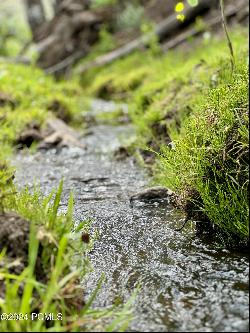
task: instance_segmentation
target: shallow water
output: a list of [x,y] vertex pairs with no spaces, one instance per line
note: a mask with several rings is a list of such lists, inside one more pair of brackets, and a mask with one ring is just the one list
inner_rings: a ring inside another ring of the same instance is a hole
[[27,185],[32,188],[34,181],[40,184],[43,193],[49,193],[52,187],[58,186],[60,179],[64,177],[64,194],[61,209],[66,209],[70,189],[75,193],[75,218],[78,222],[89,218],[93,219],[92,233],[98,230],[99,235],[90,254],[90,259],[94,269],[90,274],[85,290],[93,290],[103,271],[106,276],[106,280],[95,302],[95,306],[106,306],[118,301],[127,301],[139,282],[140,290],[136,299],[134,318],[129,330],[142,332],[171,331],[248,331],[248,258],[244,255],[217,249],[212,245],[203,242],[188,228],[179,233],[174,230],[183,220],[181,213],[177,212],[165,201],[146,203],[136,202],[132,208],[129,203],[130,195],[149,185],[149,178],[131,157],[121,161],[114,160],[112,154],[120,146],[120,142],[133,136],[133,130],[129,125],[115,126],[100,125],[92,128],[90,134],[81,140],[88,146],[86,150],[78,148],[65,148],[60,151],[37,152],[33,155],[23,153],[18,155],[13,163],[17,166],[16,182],[20,186]]

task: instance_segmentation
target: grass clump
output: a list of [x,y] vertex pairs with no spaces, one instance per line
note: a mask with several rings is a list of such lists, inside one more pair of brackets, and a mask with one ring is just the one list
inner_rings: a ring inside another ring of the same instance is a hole
[[[68,209],[65,214],[59,213],[59,207],[63,186],[62,181],[57,191],[53,191],[48,197],[42,197],[40,191],[36,189],[33,194],[26,190],[5,198],[4,202],[5,210],[18,212],[18,215],[10,215],[17,220],[21,217],[25,218],[18,227],[18,234],[16,238],[11,235],[12,244],[7,245],[7,250],[1,243],[0,264],[0,314],[13,314],[13,320],[1,320],[0,327],[3,332],[56,331],[94,331],[95,329],[105,331],[119,331],[126,328],[131,316],[131,307],[130,303],[121,310],[112,308],[99,310],[91,309],[92,303],[103,281],[103,276],[88,301],[84,300],[84,291],[81,284],[90,268],[87,259],[86,254],[90,245],[82,242],[81,232],[87,232],[88,224],[83,222],[75,229],[72,216],[73,210],[73,195],[69,197]],[[13,244],[20,239],[21,232],[27,232],[27,226],[29,231],[27,235],[21,235],[25,241],[19,244]],[[19,258],[16,252],[11,257],[11,251],[15,246],[19,247]],[[3,235],[3,225],[1,225],[1,234]],[[11,213],[6,213],[6,220]],[[10,230],[12,225],[7,225]]]
[[[202,97],[205,92],[218,84],[218,72],[221,67],[221,59],[228,59],[228,54],[226,41],[220,38],[213,37],[208,44],[206,40],[201,40],[199,45],[192,47],[186,46],[185,55],[182,49],[173,51],[153,62],[148,64],[153,70],[144,80],[134,93],[130,103],[130,114],[137,128],[139,137],[139,142],[142,146],[151,148],[158,151],[161,144],[167,144],[176,139],[182,130],[182,122],[192,114],[196,105]],[[246,36],[236,31],[233,35],[234,43],[236,48],[240,48],[246,41]]]
[[[139,87],[141,83],[148,75],[151,71],[149,67],[142,65],[140,52],[130,56],[123,60],[119,60],[109,66],[98,69],[94,69],[87,72],[84,76],[80,78],[81,84],[86,91],[88,95],[106,99],[121,100],[126,99],[131,96],[133,91]],[[146,58],[150,55],[146,54],[145,56]]]
[[[156,55],[152,53],[150,48],[147,52],[138,52],[101,69],[91,70],[81,78],[82,84],[87,94],[107,99],[113,99],[122,100],[129,103],[130,115],[137,128],[138,134],[139,144],[145,147],[152,141],[160,147],[160,141],[166,141],[167,135],[172,140],[179,135],[182,120],[192,113],[193,107],[203,94],[205,90],[217,84],[217,72],[220,67],[220,59],[229,58],[226,41],[221,38],[211,37],[209,42],[205,39],[200,41],[200,44],[193,47],[193,41],[190,45],[187,45],[184,54],[182,49],[170,51],[165,55],[160,54]],[[232,35],[235,48],[239,49],[246,41],[246,32],[236,30]],[[153,144],[153,149],[156,148]]]
[[185,53],[182,48],[169,52],[165,55],[152,56],[152,52],[136,53],[105,68],[99,70],[92,85],[89,85],[88,92],[107,98],[120,98],[128,102],[130,116],[137,129],[137,146],[141,147],[144,158],[150,162],[158,160],[153,166],[156,182],[176,190],[183,202],[190,203],[194,214],[191,218],[198,220],[203,216],[222,231],[225,239],[244,240],[248,239],[248,206],[247,202],[248,176],[247,158],[248,140],[248,99],[247,30],[236,27],[231,34],[235,52],[236,66],[232,75],[230,65],[230,56],[225,38],[211,35],[210,39],[199,40],[199,44],[192,41],[184,46]]
[[238,240],[247,240],[249,236],[249,228],[248,219],[249,215],[248,196],[249,171],[248,164],[248,150],[249,146],[248,131],[249,122],[248,117],[248,66],[246,62],[247,53],[243,52],[238,56],[235,71],[231,73],[229,62],[224,60],[220,64],[216,79],[216,86],[208,88],[193,107],[192,115],[184,121],[180,135],[175,139],[175,149],[163,147],[160,156],[160,172],[158,176],[159,181],[180,193],[185,193],[186,200],[194,200],[194,208],[202,211],[212,223],[216,225],[231,242]]
[[[84,102],[84,99],[78,85],[72,81],[70,82],[57,82],[51,77],[47,76],[40,70],[34,67],[29,67],[21,65],[6,64],[2,62],[0,65],[0,124],[1,128],[0,135],[0,142],[1,146],[12,146],[17,138],[28,124],[36,122],[37,126],[41,126],[46,119],[55,111],[55,116],[60,105],[64,110],[64,115],[66,120],[74,121],[79,115],[80,108]],[[58,108],[53,110],[53,105]]]

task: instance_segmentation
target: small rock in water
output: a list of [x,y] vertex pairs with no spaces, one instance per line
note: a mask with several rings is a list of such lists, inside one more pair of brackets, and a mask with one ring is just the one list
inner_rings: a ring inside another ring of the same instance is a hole
[[116,160],[123,160],[127,158],[132,155],[129,152],[129,151],[128,147],[123,146],[119,147],[116,151],[115,149],[114,156]]
[[157,186],[149,188],[142,190],[142,191],[135,194],[130,197],[130,202],[137,201],[135,200],[141,201],[139,200],[147,201],[151,200],[162,199],[171,197],[174,193],[171,190],[161,186]]
[[90,237],[89,233],[85,232],[83,232],[81,236],[82,242],[88,244],[90,241]]
[[87,147],[79,141],[77,133],[63,121],[59,119],[49,119],[47,122],[47,132],[45,136],[43,141],[39,144],[38,148],[41,149],[49,149],[55,147],[61,148],[64,147],[69,147],[76,146],[84,149]]

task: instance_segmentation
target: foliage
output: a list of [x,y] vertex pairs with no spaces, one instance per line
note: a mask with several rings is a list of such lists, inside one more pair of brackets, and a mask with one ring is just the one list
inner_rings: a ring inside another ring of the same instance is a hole
[[[0,266],[0,280],[6,285],[5,298],[0,300],[0,313],[15,313],[17,317],[22,315],[22,320],[4,320],[0,321],[0,327],[3,332],[56,331],[92,331],[96,329],[102,329],[102,331],[115,331],[126,328],[131,316],[131,303],[127,304],[122,310],[112,309],[94,310],[90,308],[103,280],[103,276],[84,307],[83,300],[83,291],[79,281],[84,279],[89,269],[89,265],[85,255],[89,246],[81,242],[81,233],[88,226],[84,222],[79,225],[76,231],[72,235],[73,225],[73,198],[72,193],[69,199],[68,210],[65,214],[59,213],[59,206],[63,182],[60,186],[47,197],[43,197],[37,188],[32,195],[27,189],[5,200],[5,209],[16,211],[30,222],[30,229],[28,261],[27,267],[18,275],[11,273],[9,268],[16,263],[6,263],[5,252],[0,253],[0,262],[5,264]],[[32,320],[37,314],[44,319],[44,314],[54,314],[54,320]],[[39,272],[42,268],[46,276],[40,277],[36,271],[39,259]],[[72,268],[76,265],[81,268],[77,270]]]
[[109,32],[105,26],[103,26],[99,34],[99,39],[98,43],[94,46],[92,51],[88,58],[88,60],[96,57],[101,54],[105,53],[114,49],[116,45],[113,35]]
[[0,65],[0,93],[6,95],[6,102],[0,108],[0,124],[1,128],[0,135],[0,143],[4,150],[8,151],[7,147],[11,147],[19,135],[27,125],[35,121],[39,127],[50,114],[52,116],[49,106],[55,100],[60,102],[67,110],[73,121],[79,114],[79,108],[83,105],[85,100],[77,84],[72,81],[68,82],[55,83],[54,79],[43,74],[42,71],[34,67],[29,67],[21,65],[6,64],[2,62]]
[[91,3],[92,8],[100,8],[111,5],[115,5],[116,4],[118,0],[92,0]]
[[[49,105],[56,100],[68,107],[69,112],[72,116],[73,121],[78,118],[85,101],[76,82],[55,82],[53,78],[45,75],[39,70],[33,67],[6,64],[2,62],[0,66],[0,91],[1,95],[0,112],[0,143],[1,147],[0,156],[0,212],[6,212],[13,211],[22,216],[30,223],[30,229],[28,263],[20,274],[12,273],[11,268],[16,265],[18,261],[10,262],[4,250],[0,255],[0,285],[5,285],[5,296],[0,301],[0,313],[27,314],[23,320],[2,320],[0,326],[1,330],[17,332],[24,331],[92,331],[96,330],[105,331],[120,331],[125,330],[131,318],[131,301],[123,308],[119,307],[99,310],[92,309],[92,303],[102,283],[103,277],[84,306],[81,284],[87,277],[87,273],[90,269],[86,255],[91,242],[88,246],[81,241],[81,231],[87,231],[88,223],[80,223],[72,234],[74,227],[72,218],[73,210],[73,194],[70,195],[67,214],[60,213],[60,204],[63,188],[63,182],[59,185],[58,190],[53,190],[49,196],[43,197],[39,189],[35,187],[33,195],[26,189],[19,192],[13,184],[13,170],[6,162],[21,131],[30,123],[35,122],[40,126],[50,114]],[[58,315],[62,319],[56,321],[36,320],[30,320],[31,313],[36,314],[37,312]],[[75,267],[80,267],[76,271]]]
[[178,191],[194,189],[199,193],[201,201],[199,203],[209,219],[230,235],[236,235],[243,239],[248,237],[248,152],[249,145],[248,136],[248,72],[244,56],[238,60],[236,72],[231,76],[226,63],[221,65],[221,70],[218,74],[218,84],[197,101],[192,114],[184,123],[182,133],[176,141],[174,150],[164,147],[160,158],[162,168],[161,181]]
[[155,27],[153,23],[149,22],[145,22],[141,25],[141,29],[142,33],[148,36],[150,36],[149,40],[147,44],[148,52],[152,54],[152,56],[156,56],[160,54],[161,54],[161,50],[158,37],[156,33],[155,32]]
[[158,154],[159,161],[155,166],[155,181],[171,188],[181,195],[186,194],[186,200],[191,199],[188,195],[194,192],[199,194],[199,199],[196,203],[197,209],[204,211],[210,220],[221,228],[228,235],[245,239],[248,235],[248,219],[247,189],[248,185],[246,151],[248,147],[248,125],[246,114],[248,110],[247,97],[247,48],[241,45],[246,45],[246,31],[242,30],[232,34],[237,62],[237,69],[233,75],[229,69],[230,57],[227,50],[227,41],[217,37],[211,38],[208,44],[206,39],[195,47],[191,44],[189,49],[187,44],[185,52],[175,50],[164,56],[153,57],[149,52],[143,54],[144,62],[140,61],[143,55],[139,52],[117,62],[99,71],[92,85],[88,88],[90,93],[106,98],[117,98],[121,97],[129,102],[130,115],[137,129],[138,137],[137,143],[140,147],[154,151]]
[[124,8],[122,12],[118,17],[117,20],[117,24],[120,29],[128,29],[139,28],[143,21],[144,12],[144,8],[141,6],[135,3],[126,3]]

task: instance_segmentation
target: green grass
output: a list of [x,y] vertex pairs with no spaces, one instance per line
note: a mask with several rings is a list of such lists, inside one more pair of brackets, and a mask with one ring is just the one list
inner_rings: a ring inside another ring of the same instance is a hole
[[159,181],[179,192],[184,191],[188,193],[196,190],[200,196],[199,204],[210,220],[218,226],[230,237],[236,236],[242,239],[247,239],[249,235],[249,228],[248,219],[249,215],[248,200],[248,150],[249,146],[248,133],[248,67],[246,63],[245,53],[237,61],[235,72],[231,74],[226,62],[221,65],[221,70],[218,74],[218,82],[215,88],[209,89],[196,103],[191,116],[184,121],[180,135],[175,141],[175,150],[163,147],[160,156],[160,165],[158,177]]
[[0,144],[1,148],[0,153],[0,198],[6,190],[6,184],[11,175],[11,169],[7,166],[6,161],[13,151],[18,138],[28,125],[36,123],[36,125],[42,127],[45,121],[49,117],[57,116],[50,109],[51,104],[56,101],[62,105],[66,114],[72,123],[81,123],[81,118],[80,113],[86,102],[82,92],[76,82],[57,82],[51,77],[47,76],[40,70],[34,67],[30,67],[21,65],[8,64],[4,62],[0,62],[0,100],[2,97],[4,101],[0,103]]
[[[190,41],[190,48],[187,43],[184,53],[182,48],[169,52],[165,55],[152,56],[152,52],[144,53],[136,53],[105,68],[91,71],[82,79],[82,84],[88,84],[88,93],[109,99],[121,99],[128,102],[130,111],[130,116],[137,129],[137,140],[136,145],[144,149],[154,151],[157,160],[154,166],[155,182],[166,186],[174,190],[187,201],[193,200],[192,193],[196,193],[194,207],[206,214],[207,218],[221,230],[226,238],[231,238],[230,242],[249,239],[248,222],[249,210],[247,201],[248,177],[248,159],[246,153],[249,145],[248,136],[248,94],[247,31],[242,28],[236,29],[231,33],[236,59],[236,68],[232,75],[230,68],[230,55],[225,38],[212,36],[210,40]],[[169,147],[169,142],[174,142],[175,150]],[[92,74],[96,79],[90,84]]]
[[[113,308],[98,310],[92,309],[92,303],[101,287],[104,277],[101,277],[99,282],[88,301],[84,305],[82,301],[83,295],[82,281],[87,278],[87,274],[90,269],[87,257],[88,246],[81,241],[81,232],[88,228],[88,223],[80,223],[78,227],[74,227],[72,215],[73,211],[73,194],[69,196],[68,211],[64,214],[58,212],[63,186],[62,181],[57,190],[52,192],[48,197],[43,197],[37,188],[32,195],[27,189],[7,197],[4,200],[5,209],[9,211],[15,211],[30,222],[29,248],[28,255],[28,264],[20,275],[11,274],[9,270],[14,262],[7,261],[5,251],[0,252],[0,281],[6,285],[5,298],[0,300],[0,313],[5,314],[22,315],[23,320],[0,320],[0,327],[3,332],[58,331],[93,331],[97,329],[103,331],[121,331],[125,330],[131,317],[131,305],[134,297],[122,308]],[[45,320],[30,320],[35,313],[48,314],[52,313],[57,320],[52,321],[48,324]],[[44,271],[46,281],[36,276],[38,257],[39,259],[39,271]],[[74,268],[77,264],[78,269]]]
[[79,115],[85,103],[85,99],[82,92],[76,82],[72,81],[68,82],[57,82],[51,77],[47,76],[40,70],[34,67],[19,65],[7,64],[0,61],[0,93],[4,94],[13,101],[14,106],[6,103],[0,107],[0,124],[1,128],[0,137],[0,146],[11,147],[19,135],[28,124],[36,122],[39,127],[49,116],[53,116],[50,106],[54,101],[58,101],[63,106],[68,117],[73,122],[79,121]]
[[[0,106],[0,209],[17,212],[30,222],[30,239],[28,259],[28,265],[20,275],[10,274],[8,265],[0,265],[0,281],[6,283],[6,296],[0,303],[0,313],[30,313],[37,309],[41,312],[63,313],[63,320],[52,323],[49,329],[44,321],[0,321],[0,328],[4,331],[94,331],[124,331],[131,316],[131,302],[121,309],[111,308],[100,311],[92,309],[91,305],[101,285],[101,279],[88,303],[79,310],[74,302],[69,304],[69,299],[77,301],[79,281],[86,278],[89,267],[86,257],[87,247],[80,241],[80,232],[88,225],[84,223],[74,230],[72,218],[73,204],[73,195],[69,199],[68,213],[62,214],[58,213],[62,191],[62,184],[45,199],[37,189],[31,194],[26,190],[18,192],[12,183],[13,171],[6,161],[13,151],[16,140],[29,123],[35,122],[41,127],[47,117],[53,114],[48,108],[54,100],[59,101],[67,111],[73,123],[81,122],[80,113],[87,95],[126,101],[129,105],[130,116],[137,129],[137,146],[155,151],[156,161],[154,168],[155,181],[172,189],[187,201],[194,200],[193,193],[195,193],[195,208],[205,213],[209,220],[220,228],[225,236],[233,242],[248,239],[248,160],[247,153],[249,144],[248,135],[248,72],[246,39],[246,31],[236,31],[232,35],[236,58],[236,66],[234,74],[230,72],[230,57],[225,41],[220,38],[213,38],[208,42],[204,40],[194,47],[193,41],[183,54],[181,49],[157,56],[151,51],[143,53],[138,52],[107,67],[91,71],[81,78],[82,90],[75,80],[68,82],[57,82],[34,67],[0,63],[0,92],[6,96],[9,101]],[[47,282],[40,281],[35,275],[37,258],[42,258],[42,265],[46,271]],[[110,120],[114,121],[121,112],[115,111]],[[0,256],[0,261],[5,263],[6,257],[4,250]],[[83,269],[72,272],[72,264]],[[175,148],[170,150],[169,141],[174,142]],[[103,47],[108,48],[112,41],[108,40]],[[20,286],[24,290],[20,294]]]

